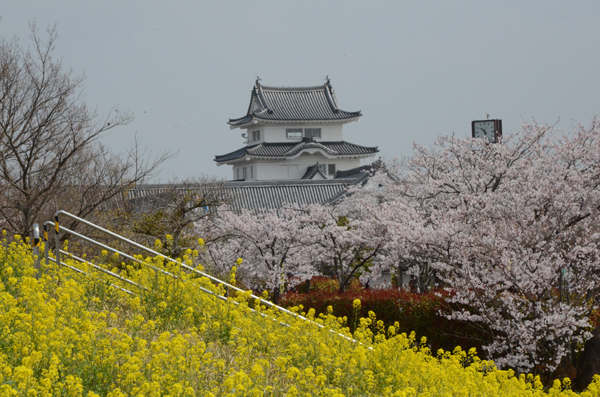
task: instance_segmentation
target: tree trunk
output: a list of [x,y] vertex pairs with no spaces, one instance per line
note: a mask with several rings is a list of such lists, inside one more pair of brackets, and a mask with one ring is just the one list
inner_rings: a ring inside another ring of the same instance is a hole
[[585,346],[578,363],[577,369],[576,390],[582,391],[590,384],[594,375],[600,375],[600,326],[594,330],[592,338],[585,343]]
[[279,304],[280,294],[280,287],[278,286],[273,289],[272,303]]

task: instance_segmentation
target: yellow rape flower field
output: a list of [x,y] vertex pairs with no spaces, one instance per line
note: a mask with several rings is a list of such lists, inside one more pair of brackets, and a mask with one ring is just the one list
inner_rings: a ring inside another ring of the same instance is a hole
[[[570,396],[569,383],[557,381],[546,393],[537,379],[531,376],[516,376],[510,371],[495,370],[494,365],[458,348],[453,352],[431,352],[411,335],[397,335],[395,326],[386,329],[372,317],[363,319],[356,333],[350,336],[343,321],[330,314],[315,318],[311,310],[307,314],[314,322],[271,311],[248,299],[249,292],[224,301],[200,290],[200,286],[223,296],[225,291],[207,280],[184,273],[156,258],[144,258],[145,262],[172,271],[177,277],[163,275],[143,266],[122,266],[118,272],[148,289],[119,283],[136,295],[130,295],[109,285],[116,282],[67,258],[67,262],[88,272],[95,277],[78,274],[68,269],[42,264],[43,275],[36,280],[31,247],[18,239],[0,242],[0,396],[369,396]],[[596,380],[582,396],[600,396],[600,383]],[[189,252],[183,259],[191,263],[193,253]]]

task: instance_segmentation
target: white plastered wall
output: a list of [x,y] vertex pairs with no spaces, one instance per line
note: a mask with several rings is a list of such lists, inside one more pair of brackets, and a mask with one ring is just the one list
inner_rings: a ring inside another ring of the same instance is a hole
[[[244,165],[245,167],[254,166],[255,168],[254,180],[272,180],[295,179],[299,179],[306,173],[307,168],[318,162],[323,165],[336,164],[336,170],[346,170],[358,167],[360,166],[360,159],[330,159],[320,154],[304,154],[293,160],[288,160],[257,162],[251,161]],[[234,179],[236,175],[234,166]],[[334,175],[328,175],[329,179]]]
[[[288,139],[286,136],[286,129],[291,128],[321,128],[321,138],[316,138],[317,141],[343,141],[342,124],[291,124],[289,125],[259,125],[248,128],[246,132],[249,139],[246,143],[252,145],[264,142],[300,142],[302,139]],[[260,129],[260,140],[252,140],[252,132]]]

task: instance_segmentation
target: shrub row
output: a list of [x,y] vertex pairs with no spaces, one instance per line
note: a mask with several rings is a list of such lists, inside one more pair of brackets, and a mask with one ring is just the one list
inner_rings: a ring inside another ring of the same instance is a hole
[[[280,302],[283,307],[303,306],[305,311],[312,307],[318,313],[327,313],[328,306],[332,307],[334,315],[347,318],[347,325],[352,332],[358,323],[359,318],[368,316],[369,311],[374,312],[378,320],[382,320],[386,326],[393,325],[397,322],[401,332],[409,333],[413,331],[420,337],[425,336],[431,349],[435,352],[440,348],[451,352],[457,345],[467,349],[474,346],[479,354],[484,355],[481,346],[486,341],[481,339],[481,333],[464,323],[448,319],[441,314],[449,310],[440,292],[432,292],[421,294],[405,290],[391,289],[365,289],[355,284],[346,292],[338,292],[337,281],[320,277],[314,277],[310,283],[310,291],[306,294],[306,285],[300,285],[296,290],[302,292],[289,292],[284,295]],[[361,307],[359,311],[354,311],[353,304],[355,299],[360,299]]]

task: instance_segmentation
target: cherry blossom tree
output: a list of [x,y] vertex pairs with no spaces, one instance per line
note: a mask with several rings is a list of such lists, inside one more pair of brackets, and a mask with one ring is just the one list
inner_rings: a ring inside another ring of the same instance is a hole
[[305,240],[314,242],[307,252],[309,259],[321,272],[333,276],[338,280],[340,293],[345,291],[352,279],[361,273],[369,273],[374,264],[374,260],[383,246],[386,236],[385,228],[382,223],[374,221],[373,217],[376,213],[374,209],[374,202],[350,195],[340,206],[322,205],[314,205],[309,208],[307,214],[307,221],[302,232],[307,236]]
[[240,279],[252,288],[265,288],[272,291],[272,299],[276,304],[285,288],[311,278],[318,273],[307,258],[305,253],[311,246],[311,242],[305,240],[304,224],[306,220],[305,212],[297,208],[284,208],[259,214],[245,210],[239,215],[231,211],[220,211],[211,234],[217,238],[208,239],[207,248],[213,262],[222,273],[227,272],[235,262],[235,257],[241,257],[244,261],[236,268]]
[[451,318],[468,322],[494,340],[483,347],[499,367],[511,367],[520,371],[551,372],[562,363],[574,360],[576,347],[590,337],[588,316],[596,306],[600,283],[600,232],[597,218],[600,207],[600,120],[595,117],[589,129],[579,125],[571,135],[561,135],[551,126],[534,123],[523,126],[523,131],[508,137],[498,144],[490,144],[482,139],[465,139],[441,136],[432,150],[415,145],[415,153],[398,176],[399,183],[387,187],[385,204],[380,209],[387,214],[388,229],[392,235],[386,248],[395,257],[413,263],[420,273],[428,266],[451,292],[448,299],[462,308],[451,313]]
[[217,218],[203,218],[194,223],[194,233],[201,238],[203,244],[199,252],[199,260],[203,267],[210,273],[223,279],[231,272],[233,266],[236,266],[236,261],[240,258],[243,253],[239,244],[235,243],[236,236],[229,232],[223,223],[219,221],[220,217],[225,209],[221,208]]
[[362,274],[360,278],[363,284],[376,280],[386,272],[393,272],[397,274],[400,270],[409,270],[409,274],[413,275],[417,283],[418,292],[427,292],[432,282],[434,274],[433,267],[428,263],[423,263],[422,255],[412,255],[411,250],[422,237],[420,228],[415,228],[413,222],[421,215],[419,211],[413,207],[417,206],[417,202],[413,200],[401,199],[402,190],[397,177],[398,173],[398,162],[394,160],[374,171],[366,184],[349,188],[346,198],[337,205],[338,210],[350,215],[351,219],[359,219],[371,228],[371,233],[380,243],[375,257],[369,267],[368,272]]

